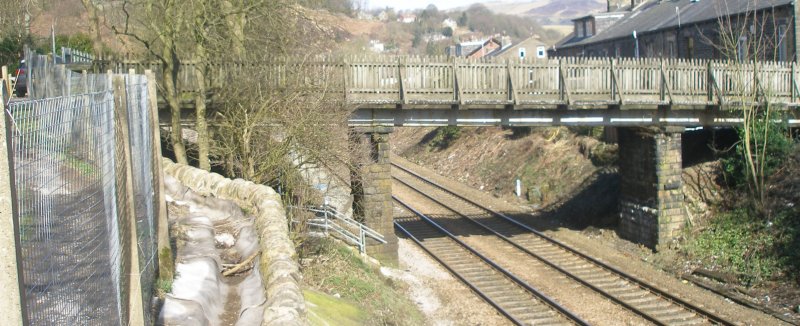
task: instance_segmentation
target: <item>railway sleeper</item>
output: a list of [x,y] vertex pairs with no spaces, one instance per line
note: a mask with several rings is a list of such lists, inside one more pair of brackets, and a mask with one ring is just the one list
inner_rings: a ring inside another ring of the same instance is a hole
[[440,247],[442,248],[447,247],[451,247],[454,245],[452,242],[445,238],[430,238],[422,240],[422,243],[426,245],[426,246],[435,247]]
[[558,263],[556,264],[562,268],[572,270],[577,269],[582,269],[590,266],[592,266],[584,261],[575,259],[575,260],[569,259],[571,260],[567,260],[562,263]]
[[449,265],[455,269],[459,269],[468,266],[473,266],[478,264],[473,260],[466,257],[461,256],[459,259],[455,259],[454,261],[447,261],[448,260],[446,259],[442,259],[440,256],[439,258],[446,261]]
[[626,303],[636,306],[648,304],[648,303],[660,300],[655,296],[651,295],[647,295],[640,298],[631,299],[629,300],[625,300]]
[[600,282],[589,282],[594,286],[600,288],[610,293],[611,290],[626,289],[628,288],[627,284],[623,283],[624,282],[619,279],[616,279],[612,280],[608,280]]
[[555,317],[549,317],[551,318],[537,319],[530,320],[528,321],[530,325],[542,326],[553,325],[565,325],[565,323],[562,319]]
[[521,305],[509,307],[504,307],[504,310],[512,314],[517,315],[523,315],[528,314],[533,315],[537,314],[535,309],[536,305],[531,305],[531,304],[530,300],[526,305]]
[[683,313],[678,313],[661,317],[662,316],[657,316],[657,318],[671,325],[674,322],[689,321],[687,320],[700,319],[694,313],[688,312],[681,312]]
[[573,269],[573,274],[575,274],[582,277],[591,275],[592,274],[600,274],[601,272],[596,266],[590,263],[583,262],[585,263]]
[[[667,307],[661,309],[655,310],[648,312],[650,315],[655,317],[661,320],[668,320],[673,318],[678,319],[684,319],[687,317],[691,317],[695,315],[693,313],[687,312],[680,307],[673,306]],[[675,317],[681,315],[685,316],[678,318]]]
[[467,256],[466,253],[462,252],[456,252],[450,251],[452,252],[445,252],[438,255],[440,259],[448,261],[455,260]]
[[478,285],[484,285],[490,283],[505,283],[503,279],[496,274],[492,273],[487,273],[485,274],[478,274],[468,278],[471,283]]
[[658,301],[653,302],[643,305],[638,305],[637,304],[636,309],[647,312],[650,311],[655,311],[663,309],[672,306],[672,304],[666,301],[660,300],[656,300]]
[[615,297],[619,297],[622,295],[636,291],[640,289],[637,287],[633,287],[628,284],[623,284],[606,290],[604,290],[608,293],[615,296]]
[[625,301],[625,302],[629,302],[634,299],[647,297],[651,297],[655,299],[655,297],[650,295],[649,296],[650,292],[645,291],[640,289],[641,290],[631,292],[629,293],[624,293],[617,296],[619,298]]
[[539,325],[539,322],[544,322],[544,320],[550,319],[559,320],[557,314],[552,311],[549,307],[543,307],[546,309],[537,310],[539,311],[534,310],[527,314],[523,317],[525,320],[536,321],[536,325]]
[[504,306],[515,306],[521,304],[526,304],[530,303],[530,299],[526,298],[523,298],[522,295],[508,295],[510,296],[505,296],[494,299],[493,300],[499,304],[503,305]]
[[473,266],[471,267],[466,267],[462,269],[459,270],[460,273],[465,275],[472,274],[479,272],[483,272],[485,269],[486,271],[485,267],[481,266]]
[[706,320],[698,317],[690,319],[685,320],[677,321],[674,321],[670,322],[670,326],[686,326],[693,325],[706,324],[707,322]]
[[519,301],[524,302],[530,302],[530,298],[527,298],[526,294],[512,287],[494,287],[496,288],[488,289],[480,288],[481,292],[485,295],[493,300],[499,304],[502,302],[505,304],[507,302],[515,302]]
[[619,280],[620,279],[616,276],[599,271],[595,269],[588,270],[580,271],[573,273],[578,277],[588,282],[592,283],[603,282],[607,282],[615,280]]

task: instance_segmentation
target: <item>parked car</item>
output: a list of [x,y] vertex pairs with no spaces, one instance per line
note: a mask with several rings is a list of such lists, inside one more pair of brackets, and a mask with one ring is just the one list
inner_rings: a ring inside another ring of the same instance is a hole
[[25,61],[26,60],[22,60],[19,67],[16,71],[16,76],[15,93],[17,97],[23,97],[27,95],[27,67]]

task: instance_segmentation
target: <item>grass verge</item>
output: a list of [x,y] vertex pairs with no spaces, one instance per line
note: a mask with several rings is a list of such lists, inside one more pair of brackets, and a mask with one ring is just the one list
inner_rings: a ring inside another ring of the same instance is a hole
[[765,281],[785,277],[790,277],[800,281],[800,222],[797,218],[798,212],[793,209],[784,211],[776,215],[772,222],[767,222],[762,219],[754,218],[747,209],[741,208],[721,213],[710,221],[705,231],[689,238],[684,249],[686,255],[707,269],[716,270],[736,275],[743,284],[752,285]]
[[[408,298],[405,293],[406,289],[400,285],[381,275],[377,267],[369,265],[363,261],[351,250],[343,245],[328,239],[309,239],[304,242],[300,249],[302,264],[302,270],[307,287],[353,303],[364,313],[363,324],[368,325],[420,325],[425,324],[422,314]],[[326,312],[336,312],[336,303],[332,306],[323,306],[315,308]],[[328,324],[339,324],[334,320],[327,320]],[[350,308],[346,308],[342,313],[347,313]]]

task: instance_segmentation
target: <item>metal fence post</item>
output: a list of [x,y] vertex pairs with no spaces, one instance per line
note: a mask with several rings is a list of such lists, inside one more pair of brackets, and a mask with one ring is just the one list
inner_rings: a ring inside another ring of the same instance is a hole
[[12,161],[9,156],[13,154],[10,131],[7,121],[5,106],[5,99],[0,92],[0,140],[4,143],[0,145],[0,262],[0,290],[3,294],[0,300],[0,325],[23,325],[25,315],[21,289],[23,289],[21,276],[20,249],[19,227],[18,222],[14,217],[14,213],[17,209],[16,204],[16,197],[12,187],[14,186]]
[[360,240],[360,250],[361,254],[365,254],[366,241],[365,238],[365,232],[363,226],[359,226]]
[[323,208],[324,216],[324,234],[327,236],[329,232],[328,233],[329,228],[328,221],[328,210],[327,206]]

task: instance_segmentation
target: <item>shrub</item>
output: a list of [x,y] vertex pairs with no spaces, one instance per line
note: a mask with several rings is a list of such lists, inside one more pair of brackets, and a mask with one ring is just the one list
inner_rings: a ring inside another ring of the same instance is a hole
[[[788,128],[785,124],[761,119],[754,123],[750,135],[750,145],[753,150],[752,155],[756,170],[763,169],[763,177],[767,179],[781,166],[788,156],[793,144],[787,132]],[[746,186],[756,181],[749,169],[747,161],[747,153],[744,141],[746,135],[744,128],[739,127],[737,131],[740,141],[735,148],[722,162],[725,179],[732,185],[738,187]],[[763,154],[763,167],[758,164]]]
[[444,149],[448,147],[459,137],[460,133],[460,127],[454,126],[447,126],[445,127],[440,127],[436,129],[436,133],[432,140],[430,141],[429,146],[434,148],[440,150]]

